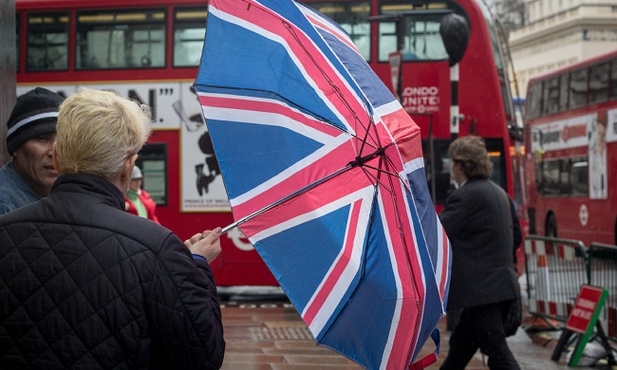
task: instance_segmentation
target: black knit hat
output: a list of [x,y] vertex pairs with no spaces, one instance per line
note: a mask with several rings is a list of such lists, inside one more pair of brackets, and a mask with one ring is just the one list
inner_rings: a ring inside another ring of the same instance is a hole
[[24,143],[30,139],[50,133],[56,132],[56,127],[58,116],[59,106],[62,102],[64,98],[60,95],[44,88],[38,87],[20,96],[19,97],[8,121],[7,142],[7,150],[11,154]]

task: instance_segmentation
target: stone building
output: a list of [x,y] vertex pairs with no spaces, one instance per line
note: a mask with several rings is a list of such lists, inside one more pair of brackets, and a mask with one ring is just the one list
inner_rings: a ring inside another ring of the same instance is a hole
[[528,0],[528,22],[526,26],[510,32],[509,41],[516,76],[521,96],[525,96],[529,79],[533,77],[612,50],[617,49],[617,0]]

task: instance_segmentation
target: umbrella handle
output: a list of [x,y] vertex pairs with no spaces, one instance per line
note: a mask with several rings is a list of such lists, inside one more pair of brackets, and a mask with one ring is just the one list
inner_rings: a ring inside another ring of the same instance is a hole
[[220,233],[221,235],[224,234],[233,228],[238,226],[239,222],[235,222],[233,223],[228,225],[222,228],[221,232]]

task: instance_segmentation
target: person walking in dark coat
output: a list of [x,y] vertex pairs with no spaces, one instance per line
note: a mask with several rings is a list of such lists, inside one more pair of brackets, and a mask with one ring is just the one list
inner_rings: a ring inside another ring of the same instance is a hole
[[452,245],[453,260],[448,303],[448,310],[462,309],[459,320],[450,336],[450,350],[440,370],[464,369],[478,349],[488,356],[488,366],[491,370],[502,369],[521,369],[507,344],[503,318],[512,301],[520,298],[520,288],[514,268],[513,249],[521,242],[520,225],[510,198],[503,189],[489,179],[492,167],[484,141],[476,136],[466,136],[457,139],[450,145],[448,153],[451,161],[451,174],[458,187],[451,192],[439,217]]
[[183,242],[169,230],[144,218],[134,216],[124,211],[124,194],[128,188],[137,154],[150,134],[150,117],[147,109],[112,92],[83,89],[66,99],[60,108],[57,126],[57,137],[52,149],[53,163],[59,174],[48,197],[0,217],[0,291],[2,295],[0,310],[0,369],[218,369],[222,366],[225,344],[215,282],[209,264],[220,252],[220,228],[200,232]]

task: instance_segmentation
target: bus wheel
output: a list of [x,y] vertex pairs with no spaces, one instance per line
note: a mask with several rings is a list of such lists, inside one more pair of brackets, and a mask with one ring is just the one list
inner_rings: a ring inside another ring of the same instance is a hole
[[550,214],[547,219],[545,227],[545,236],[549,237],[553,237],[556,238],[557,236],[557,223],[554,214]]

